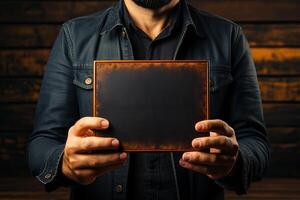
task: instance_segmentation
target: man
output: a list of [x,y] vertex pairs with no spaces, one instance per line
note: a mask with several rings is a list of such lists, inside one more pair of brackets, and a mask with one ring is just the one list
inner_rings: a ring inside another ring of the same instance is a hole
[[[32,172],[45,186],[48,191],[63,185],[71,187],[71,199],[220,199],[224,198],[224,189],[234,190],[239,194],[246,193],[251,181],[262,178],[269,161],[269,153],[255,68],[246,39],[239,26],[223,18],[197,10],[182,0],[121,0],[118,4],[105,11],[71,20],[63,25],[51,53],[43,79],[39,102],[37,107],[35,128],[30,138],[28,150],[29,165]],[[211,120],[202,121],[195,124],[195,128],[199,133],[199,137],[190,142],[195,151],[182,154],[176,153],[171,154],[167,153],[128,154],[124,152],[106,151],[118,149],[120,142],[117,138],[103,138],[96,135],[92,130],[96,129],[103,130],[109,127],[109,119],[87,117],[92,115],[92,66],[93,60],[102,60],[138,59],[206,59],[210,61],[211,71]],[[209,137],[201,137],[201,132],[211,132]]]

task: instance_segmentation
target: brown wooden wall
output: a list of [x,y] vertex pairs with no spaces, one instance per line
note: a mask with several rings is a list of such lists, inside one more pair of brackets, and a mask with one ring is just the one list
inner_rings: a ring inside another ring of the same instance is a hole
[[[262,94],[265,117],[272,146],[272,161],[269,176],[276,177],[300,177],[300,36],[300,4],[298,0],[203,0],[198,1],[193,0],[194,5],[204,10],[208,10],[233,20],[241,24],[250,42],[257,69]],[[69,0],[39,0],[31,1],[1,0],[0,5],[0,176],[28,175],[25,159],[26,140],[32,128],[34,116],[35,105],[37,101],[44,66],[47,60],[49,52],[61,24],[68,19],[103,9],[111,5],[116,1],[90,0],[79,0],[73,1]]]

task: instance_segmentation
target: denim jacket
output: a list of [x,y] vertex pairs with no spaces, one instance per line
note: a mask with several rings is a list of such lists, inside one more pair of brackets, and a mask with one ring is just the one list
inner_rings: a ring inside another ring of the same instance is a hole
[[[93,78],[93,60],[134,60],[130,41],[127,36],[127,31],[120,19],[118,12],[120,2],[106,10],[71,20],[63,24],[52,50],[45,71],[37,107],[34,129],[29,139],[28,150],[28,157],[29,167],[33,175],[46,186],[46,190],[52,190],[63,185],[68,185],[71,189],[71,199],[126,199],[126,189],[129,165],[128,160],[121,168],[98,177],[94,183],[84,186],[72,182],[63,177],[61,173],[61,160],[69,128],[79,119],[86,116],[92,116],[92,94],[93,86],[90,81],[85,81]],[[240,26],[224,18],[200,11],[184,2],[184,13],[186,18],[183,33],[178,44],[174,58],[180,60],[210,60],[210,119],[223,119],[234,129],[239,145],[239,155],[237,161],[237,172],[235,176],[215,181],[203,175],[184,169],[177,164],[181,154],[174,153],[176,171],[181,199],[224,199],[224,189],[234,190],[239,194],[246,193],[251,181],[260,179],[266,170],[269,162],[269,151],[256,72],[249,46]]]

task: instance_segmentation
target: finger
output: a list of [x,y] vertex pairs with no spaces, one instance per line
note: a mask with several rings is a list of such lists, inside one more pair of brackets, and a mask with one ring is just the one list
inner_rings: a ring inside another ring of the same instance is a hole
[[94,169],[112,166],[112,165],[116,165],[122,163],[126,160],[127,156],[127,153],[123,152],[124,153],[120,153],[100,154],[94,154],[84,155],[80,154],[76,156],[76,162],[72,163],[74,169]]
[[86,131],[90,129],[103,130],[108,128],[109,126],[109,121],[103,118],[93,117],[84,117],[77,121],[73,127],[72,128],[72,134],[74,134],[78,136],[82,136],[82,134],[86,132]]
[[225,136],[209,136],[211,137],[207,137],[197,138],[192,141],[192,147],[198,150],[202,150],[212,148],[218,149],[222,150],[223,153],[235,154],[236,153],[236,149],[235,145],[231,140],[231,139]]
[[196,123],[195,127],[196,131],[201,132],[215,132],[221,135],[224,135],[230,137],[234,135],[234,130],[225,122],[221,120],[217,119],[215,120],[207,120],[201,121],[197,123]]
[[91,151],[112,150],[116,150],[119,148],[120,144],[120,143],[117,139],[113,138],[100,137],[96,136],[89,136],[91,137],[77,138],[75,139],[74,144],[78,145],[77,146],[77,153],[82,153]]
[[183,160],[192,164],[202,165],[213,166],[224,166],[231,165],[235,162],[235,158],[234,156],[230,156],[218,154],[214,154],[201,152],[187,152],[183,154],[182,158]]

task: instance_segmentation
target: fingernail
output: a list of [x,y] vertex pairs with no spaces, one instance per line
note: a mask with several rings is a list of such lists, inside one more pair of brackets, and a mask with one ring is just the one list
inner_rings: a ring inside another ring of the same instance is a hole
[[190,161],[190,156],[186,154],[183,155],[183,160],[186,161]]
[[185,166],[185,162],[181,159],[180,158],[179,163],[181,166]]
[[102,120],[101,123],[101,127],[106,128],[109,126],[109,122],[106,120]]
[[203,128],[203,124],[199,124],[199,122],[196,126],[196,130],[202,130]]
[[193,142],[192,146],[195,148],[200,148],[201,146],[201,142],[200,141],[197,141]]
[[124,152],[120,154],[120,159],[123,160],[127,158],[127,153]]
[[115,139],[113,139],[112,142],[112,146],[117,147],[119,146],[119,141]]

